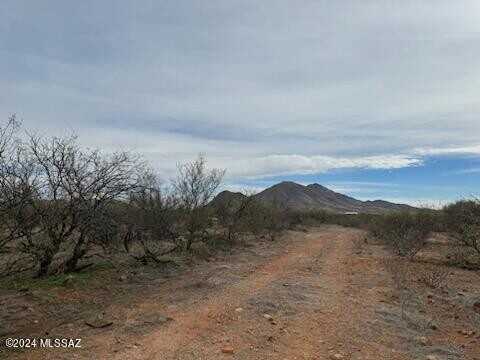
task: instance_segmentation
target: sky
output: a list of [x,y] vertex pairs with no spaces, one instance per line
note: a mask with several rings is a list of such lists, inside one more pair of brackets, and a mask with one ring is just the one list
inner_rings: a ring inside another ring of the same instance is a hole
[[259,190],[279,181],[316,182],[360,199],[381,199],[425,205],[434,205],[480,194],[480,2],[476,0],[342,0],[270,0],[148,1],[104,0],[62,1],[1,0],[0,8],[0,121],[15,112],[26,127],[47,135],[77,134],[82,145],[108,151],[127,150],[142,153],[165,180],[171,178],[178,163],[194,159],[199,152],[205,154],[211,167],[226,168],[225,188]]

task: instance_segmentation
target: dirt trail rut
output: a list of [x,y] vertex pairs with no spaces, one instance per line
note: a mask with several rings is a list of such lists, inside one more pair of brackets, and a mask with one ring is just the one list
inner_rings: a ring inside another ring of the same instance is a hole
[[374,316],[371,305],[377,302],[377,293],[364,286],[354,271],[355,261],[352,256],[354,241],[364,235],[360,231],[332,228],[305,234],[286,245],[282,251],[258,266],[240,274],[240,278],[219,290],[214,288],[201,298],[168,306],[150,299],[138,305],[130,315],[157,310],[173,320],[144,335],[135,335],[120,340],[130,345],[114,354],[107,343],[115,340],[107,337],[96,337],[97,357],[104,359],[221,359],[225,358],[250,359],[324,359],[338,355],[353,359],[404,358],[382,345],[385,341],[365,333],[366,322]]
[[327,226],[306,232],[291,232],[278,242],[264,242],[209,263],[205,263],[168,279],[158,279],[146,284],[125,303],[111,303],[106,310],[114,321],[114,326],[104,329],[78,329],[83,341],[83,349],[76,351],[46,353],[40,352],[30,353],[28,359],[112,359],[116,360],[165,359],[193,360],[207,359],[411,359],[398,350],[398,334],[379,319],[377,311],[388,288],[388,280],[379,258],[369,256],[363,257],[356,254],[356,246],[366,234],[362,231],[334,226]]

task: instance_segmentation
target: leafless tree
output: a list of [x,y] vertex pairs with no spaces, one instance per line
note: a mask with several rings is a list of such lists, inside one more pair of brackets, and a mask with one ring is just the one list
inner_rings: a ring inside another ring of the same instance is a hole
[[254,229],[251,228],[252,218],[253,217],[257,206],[255,198],[249,193],[235,197],[231,197],[222,201],[215,205],[215,215],[224,232],[223,236],[227,241],[232,242],[236,240],[240,233],[245,232],[250,232]]
[[15,199],[12,204],[12,193],[16,194],[19,189],[16,179],[10,176],[11,170],[9,165],[9,161],[12,157],[12,138],[14,137],[17,127],[17,122],[14,114],[3,127],[0,128],[0,202],[0,253],[5,252],[5,248],[12,239],[11,223],[9,220],[11,213],[16,206],[16,196],[14,196]]
[[20,124],[13,115],[4,126],[0,127],[0,254],[7,254],[8,261],[4,261],[5,267],[1,272],[8,273],[16,270],[18,265],[22,269],[29,269],[30,256],[23,256],[17,253],[12,254],[12,247],[17,246],[22,239],[29,239],[38,235],[37,223],[30,206],[33,195],[37,176],[34,162],[26,154],[25,149],[21,145],[19,134]]
[[[0,187],[1,195],[0,214],[4,217],[1,244],[9,243],[15,245],[15,251],[35,259],[38,264],[38,275],[43,276],[47,274],[55,256],[62,250],[69,254],[63,268],[67,271],[75,271],[79,262],[86,254],[90,246],[97,242],[105,242],[105,237],[112,235],[110,208],[115,202],[126,198],[130,191],[139,187],[139,173],[144,166],[137,157],[124,152],[107,155],[97,150],[84,150],[79,147],[75,137],[55,138],[45,138],[27,134],[24,139],[16,138],[12,143],[0,138]],[[0,137],[11,135],[14,124],[14,117],[0,133]]]
[[[172,252],[177,249],[178,245],[176,241],[178,234],[177,226],[178,202],[173,193],[166,187],[162,185],[155,174],[151,171],[146,171],[142,178],[142,185],[135,191],[130,194],[128,205],[125,210],[122,222],[125,227],[123,238],[124,249],[133,257],[143,263],[147,263],[151,261],[158,263],[163,262],[161,256],[165,255]],[[141,254],[135,254],[130,250],[134,243],[141,249]]]
[[[50,264],[52,255],[58,252],[60,245],[67,241],[72,241],[73,247],[70,256],[65,264],[66,271],[75,271],[78,263],[88,250],[105,228],[107,221],[98,221],[108,219],[109,206],[115,202],[126,197],[128,193],[139,186],[138,171],[142,166],[136,157],[124,152],[110,155],[103,155],[99,150],[86,151],[79,148],[74,138],[44,140],[31,137],[29,143],[29,147],[42,175],[39,188],[41,201],[34,202],[33,206],[39,217],[41,226],[47,235],[49,242],[49,251],[45,253],[45,263]],[[41,266],[40,275],[44,275],[46,270],[42,270]]]
[[178,166],[178,174],[173,183],[174,188],[185,217],[185,223],[187,234],[187,238],[186,249],[189,250],[195,238],[204,234],[208,226],[209,214],[209,210],[206,206],[210,201],[221,183],[226,170],[214,169],[207,169],[205,158],[201,155],[195,160]]

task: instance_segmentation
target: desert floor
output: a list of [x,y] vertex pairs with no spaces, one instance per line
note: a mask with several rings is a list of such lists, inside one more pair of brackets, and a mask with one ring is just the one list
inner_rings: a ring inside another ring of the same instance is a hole
[[[389,264],[390,256],[382,245],[364,241],[367,234],[359,230],[329,225],[304,231],[289,232],[273,243],[265,240],[208,258],[191,267],[167,271],[147,268],[105,269],[94,280],[45,288],[1,290],[0,301],[3,311],[0,319],[4,336],[82,338],[82,349],[33,349],[21,351],[0,351],[0,356],[17,359],[328,359],[480,359],[480,310],[477,305],[480,298],[480,272],[442,266],[441,255],[432,250],[442,247],[441,240],[419,255],[412,267],[408,292],[401,294]],[[448,271],[444,286],[431,289],[418,280],[426,263]]]

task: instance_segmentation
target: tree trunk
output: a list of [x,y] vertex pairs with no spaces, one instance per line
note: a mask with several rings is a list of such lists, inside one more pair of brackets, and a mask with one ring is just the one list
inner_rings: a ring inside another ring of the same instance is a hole
[[65,266],[65,272],[75,272],[77,269],[77,265],[79,260],[85,255],[86,251],[86,249],[82,246],[84,245],[85,237],[83,233],[82,233],[79,238],[73,250],[71,257],[66,261]]
[[53,259],[53,257],[51,254],[47,253],[40,259],[39,264],[40,265],[38,271],[36,275],[38,277],[45,277],[48,273],[49,268],[51,263]]
[[194,239],[194,234],[189,234],[188,239],[187,237],[186,250],[188,251],[190,250]]

